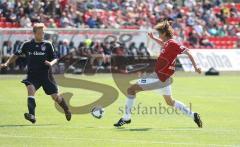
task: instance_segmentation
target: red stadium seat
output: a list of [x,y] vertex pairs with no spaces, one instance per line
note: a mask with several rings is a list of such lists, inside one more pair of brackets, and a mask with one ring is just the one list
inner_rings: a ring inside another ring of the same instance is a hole
[[235,42],[231,42],[229,43],[228,44],[229,49],[230,48],[234,48],[235,46]]
[[225,38],[223,40],[227,42],[231,42],[231,37],[230,36],[226,36],[222,38]]
[[236,4],[236,7],[239,12],[240,10],[240,3]]
[[6,22],[5,27],[8,28],[12,28],[13,26],[11,22]]
[[16,28],[20,28],[21,27],[20,23],[16,23]]
[[213,42],[217,44],[220,44],[221,42],[221,38],[219,37],[213,37]]
[[236,36],[233,36],[232,39],[232,41],[238,41],[240,39]]
[[0,22],[0,28],[4,28],[5,27],[4,22]]
[[20,26],[20,24],[16,22],[15,21],[12,25],[13,28],[19,28]]
[[0,21],[2,22],[6,22],[6,18],[4,17],[0,17]]
[[215,14],[216,14],[220,13],[221,9],[220,7],[214,7],[213,10]]
[[217,38],[215,37],[208,37],[208,40],[211,42],[216,42],[217,40]]
[[240,18],[234,17],[231,17],[227,18],[227,23],[234,25],[239,24],[240,22]]
[[228,49],[234,48],[238,40],[238,37],[236,36],[227,36],[223,37],[208,37],[209,41],[213,43],[215,46],[215,48],[230,48]]
[[2,28],[6,28],[6,22],[1,22],[2,24]]
[[228,3],[224,4],[225,9],[226,8],[230,8],[228,9],[235,7],[235,4],[233,3]]

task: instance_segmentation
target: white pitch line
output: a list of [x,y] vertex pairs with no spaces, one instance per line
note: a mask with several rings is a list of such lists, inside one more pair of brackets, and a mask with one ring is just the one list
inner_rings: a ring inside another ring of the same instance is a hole
[[[198,131],[205,132],[205,131],[207,132],[211,131],[222,132],[232,132],[236,131],[235,129],[231,130],[227,129],[207,129],[207,130],[203,128],[204,129],[194,128],[151,128],[151,126],[134,126],[136,127],[122,128],[123,129],[137,129],[148,128],[152,130],[156,130],[165,131],[196,131],[200,132]],[[83,129],[81,128],[88,129],[116,129],[115,127],[111,127],[97,126],[99,127],[94,126],[94,127],[90,125],[88,126],[75,126],[77,125],[73,126],[74,125],[70,126],[65,126],[63,127],[66,128],[78,128]],[[20,126],[14,126],[14,128],[21,128],[25,127],[30,128],[56,128],[60,127],[62,128],[63,126],[57,125],[48,125],[50,126],[46,125],[44,126],[38,125],[30,125],[26,126],[22,125],[24,126],[18,125]],[[8,126],[4,127],[1,128],[8,128]],[[94,125],[93,123],[92,125]]]
[[37,136],[39,137],[27,136],[9,135],[4,134],[0,134],[0,137],[5,138],[25,138],[30,139],[28,138],[37,139],[46,139],[69,140],[73,140],[90,141],[103,141],[114,142],[119,143],[119,142],[123,143],[127,143],[144,144],[159,144],[176,145],[180,145],[203,146],[225,146],[229,147],[236,146],[238,145],[230,145],[212,144],[204,144],[192,143],[174,142],[157,141],[139,140],[131,140],[115,139],[111,139],[97,138],[93,138],[75,137],[45,137]]
[[[155,131],[153,130],[160,131],[189,131],[206,132],[240,132],[240,131],[232,129],[233,130],[225,129],[210,129],[188,128],[151,128],[151,126],[134,126],[136,127],[122,128],[122,130],[127,129],[125,130],[138,129],[143,129],[145,128],[150,130],[151,131]],[[114,129],[118,130],[118,128],[112,127],[108,127],[100,126],[96,127],[90,126],[64,126],[65,127],[63,128],[75,129],[79,128],[80,129]],[[52,125],[48,126],[34,125],[30,126],[16,126],[13,128],[21,128],[25,127],[30,128],[48,128],[46,129],[53,128],[57,128],[61,127],[62,128],[63,126],[56,125],[57,126]],[[7,127],[2,127],[5,128],[9,128]]]

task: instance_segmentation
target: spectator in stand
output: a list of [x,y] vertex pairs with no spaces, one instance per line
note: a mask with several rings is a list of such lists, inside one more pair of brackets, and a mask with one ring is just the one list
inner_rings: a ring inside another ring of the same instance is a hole
[[69,46],[70,52],[72,52],[76,50],[76,48],[73,41],[70,41]]
[[99,28],[99,24],[98,20],[96,16],[90,16],[90,17],[87,21],[87,26],[88,24],[89,28]]
[[125,56],[126,55],[125,51],[126,45],[124,43],[120,44],[121,43],[115,43],[115,45],[112,51],[112,55],[117,56]]
[[100,69],[104,69],[104,65],[103,67],[105,59],[104,50],[102,45],[100,41],[95,41],[97,42],[92,42],[91,49],[92,47],[93,52],[92,56],[93,60],[92,63],[93,63],[95,59],[97,62],[97,67],[95,68]]
[[67,39],[64,39],[62,43],[59,43],[58,50],[60,58],[61,57],[63,57],[69,54],[70,50],[68,44],[69,43]]
[[63,12],[61,17],[60,20],[60,27],[64,28],[68,28],[72,27],[72,26],[71,22],[66,13],[67,12]]
[[214,46],[215,45],[208,40],[208,39],[203,37],[202,39],[201,37],[199,43],[200,47],[207,48],[213,48]]
[[16,21],[17,17],[16,13],[15,13],[13,8],[12,8],[8,10],[7,19],[9,22],[16,22],[17,20]]
[[29,28],[33,26],[31,26],[32,24],[30,18],[26,15],[28,14],[25,14],[20,20],[20,26],[24,28]]
[[139,51],[139,55],[143,57],[149,57],[150,55],[144,43],[145,42],[141,42],[139,46],[139,50],[138,48]]
[[196,32],[193,30],[193,31],[189,33],[189,36],[188,41],[191,47],[194,48],[198,48],[199,46],[199,38]]
[[4,41],[3,44],[1,52],[2,51],[1,55],[2,53],[2,63],[6,62],[10,56],[11,56],[13,52],[12,45],[11,41]]
[[83,19],[83,14],[81,12],[77,11],[75,16],[74,19],[74,24],[77,26],[75,27],[81,28],[79,27],[84,27],[83,22],[84,24]]
[[217,26],[218,25],[214,24],[213,25],[212,24],[210,28],[209,26],[208,32],[209,32],[211,36],[217,36],[218,34]]
[[80,56],[88,56],[88,54],[86,50],[87,49],[84,42],[80,42],[78,48],[77,53],[76,54]]
[[[26,69],[26,63],[27,65],[26,58],[22,56],[19,56],[17,60],[16,61],[16,69],[21,70]],[[23,42],[21,42],[18,40],[17,40],[14,45],[13,51],[14,53],[21,47],[22,43]]]
[[128,55],[132,57],[130,58],[138,59],[138,56],[139,52],[137,47],[136,46],[135,42],[132,42],[129,46],[128,51]]
[[103,46],[104,54],[104,64],[105,68],[109,68],[110,66],[111,60],[112,52],[116,46],[116,42],[113,41],[109,43],[111,44],[107,46],[106,47],[105,43],[101,43],[102,48]]
[[57,28],[57,24],[55,23],[53,19],[49,19],[49,22],[47,26],[49,28]]

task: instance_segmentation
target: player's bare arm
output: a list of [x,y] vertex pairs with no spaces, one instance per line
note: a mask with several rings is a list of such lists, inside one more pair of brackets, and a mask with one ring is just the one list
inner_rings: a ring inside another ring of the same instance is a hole
[[58,61],[58,59],[55,59],[51,61],[44,60],[46,61],[44,63],[47,65],[51,67],[51,66],[55,65]]
[[12,55],[5,63],[1,64],[0,63],[0,68],[6,68],[6,67],[10,65],[8,64],[14,63],[12,62],[16,62],[14,61],[19,57],[15,55]]
[[189,58],[192,63],[193,67],[194,67],[195,71],[196,72],[200,74],[201,74],[201,68],[200,68],[197,66],[195,61],[193,57],[189,51],[187,51],[189,50],[185,51],[185,53]]
[[158,44],[162,46],[164,43],[161,39],[156,37],[156,35],[155,37],[151,31],[149,34],[148,32],[148,36],[152,39],[155,40]]

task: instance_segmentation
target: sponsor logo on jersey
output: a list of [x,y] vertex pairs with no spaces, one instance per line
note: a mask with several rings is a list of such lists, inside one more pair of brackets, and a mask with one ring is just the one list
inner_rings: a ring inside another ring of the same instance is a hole
[[32,53],[33,52],[28,52],[29,55],[41,56],[45,55],[45,52],[41,52],[35,51]]

